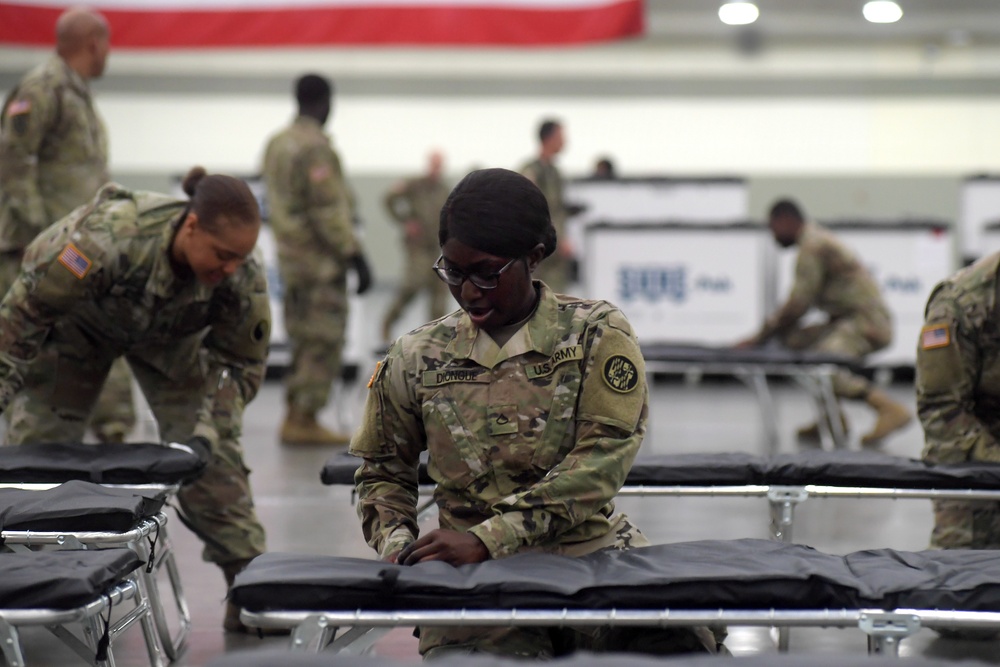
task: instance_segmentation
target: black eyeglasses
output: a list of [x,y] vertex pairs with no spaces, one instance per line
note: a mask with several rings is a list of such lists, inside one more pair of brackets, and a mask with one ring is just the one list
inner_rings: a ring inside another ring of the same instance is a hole
[[501,274],[508,270],[519,258],[512,259],[496,272],[485,274],[468,274],[453,268],[442,266],[443,255],[441,255],[431,267],[442,281],[452,286],[461,286],[466,279],[476,287],[482,290],[491,290],[497,288]]

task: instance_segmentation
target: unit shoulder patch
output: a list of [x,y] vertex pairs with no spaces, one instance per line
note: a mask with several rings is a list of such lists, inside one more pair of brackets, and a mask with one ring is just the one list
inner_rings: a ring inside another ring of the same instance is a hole
[[629,393],[637,387],[639,382],[639,372],[636,364],[624,355],[616,354],[607,359],[604,365],[602,375],[605,383],[614,391],[621,393]]

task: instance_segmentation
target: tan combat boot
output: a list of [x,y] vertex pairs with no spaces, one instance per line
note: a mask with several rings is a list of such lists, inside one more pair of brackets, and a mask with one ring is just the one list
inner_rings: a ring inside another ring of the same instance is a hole
[[877,421],[871,432],[862,436],[861,441],[862,446],[877,446],[888,435],[904,427],[912,420],[913,416],[907,408],[893,400],[884,391],[877,389],[872,389],[869,393],[866,400],[877,412]]
[[[819,442],[821,439],[819,424],[815,422],[811,424],[800,428],[796,432],[798,440],[805,441]],[[838,406],[838,412],[844,434],[849,433],[849,424],[845,414]]]
[[280,437],[282,443],[290,445],[325,445],[329,446],[344,444],[350,442],[350,435],[330,431],[317,422],[315,414],[310,414],[295,408],[290,408],[287,416],[281,428]]
[[240,619],[240,609],[228,599],[229,591],[232,587],[235,577],[249,564],[250,560],[239,560],[221,566],[227,585],[227,594],[226,609],[223,624],[225,632],[255,634],[262,636],[289,635],[291,630],[282,628],[251,628],[242,623]]

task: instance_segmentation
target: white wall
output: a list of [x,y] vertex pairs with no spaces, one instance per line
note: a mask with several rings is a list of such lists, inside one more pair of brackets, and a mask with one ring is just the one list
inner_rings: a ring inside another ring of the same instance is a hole
[[[438,146],[448,155],[452,172],[462,172],[474,166],[516,166],[534,151],[532,132],[541,117],[555,114],[566,122],[569,142],[561,163],[570,173],[586,173],[597,155],[610,152],[629,173],[781,173],[962,174],[1000,169],[1000,98],[743,98],[664,99],[622,98],[611,100],[570,98],[422,97],[338,97],[331,129],[349,170],[358,175],[419,170],[429,147]],[[245,172],[256,168],[266,136],[286,124],[294,112],[291,101],[284,96],[109,94],[99,95],[100,108],[110,129],[114,170],[183,170],[197,162],[213,169]]]

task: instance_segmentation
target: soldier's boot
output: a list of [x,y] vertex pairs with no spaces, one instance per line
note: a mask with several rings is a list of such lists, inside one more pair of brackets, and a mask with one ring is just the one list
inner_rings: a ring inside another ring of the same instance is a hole
[[350,442],[350,435],[336,432],[327,429],[317,422],[315,414],[311,414],[295,408],[290,408],[280,431],[281,443],[291,445],[323,445],[328,446],[344,444]]
[[280,628],[251,628],[240,621],[240,608],[228,599],[235,577],[249,564],[250,559],[231,562],[221,566],[227,585],[227,597],[225,614],[223,622],[223,627],[226,632],[257,634],[262,636],[289,635],[291,630]]
[[[820,427],[817,421],[813,423],[802,427],[797,430],[797,438],[801,441],[808,441],[817,442],[821,441]],[[842,432],[846,435],[849,431],[849,424],[845,414],[842,409],[838,406],[838,411],[839,417],[842,427]]]
[[865,400],[877,411],[877,419],[872,431],[862,436],[861,441],[862,446],[878,446],[882,440],[892,433],[906,426],[913,419],[913,415],[906,407],[890,398],[884,391],[877,389],[872,389]]

